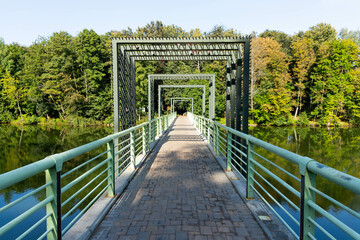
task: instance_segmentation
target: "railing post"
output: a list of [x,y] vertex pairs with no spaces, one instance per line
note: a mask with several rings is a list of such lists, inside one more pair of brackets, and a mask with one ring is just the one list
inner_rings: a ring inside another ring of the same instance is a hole
[[136,135],[134,130],[130,132],[130,158],[133,165],[134,169],[136,169],[135,156],[136,156],[135,141],[135,137]]
[[217,127],[213,122],[213,147],[214,151],[216,154],[217,156],[217,150],[216,152],[217,146],[217,140],[216,135],[217,137],[217,130],[216,132]]
[[250,141],[248,142],[247,153],[248,158],[247,165],[247,181],[246,198],[249,199],[253,199],[254,197],[254,193],[253,189],[254,183],[253,177],[254,179],[254,170],[253,172],[254,166],[254,151],[255,145],[251,142]]
[[220,127],[216,125],[216,155],[219,155],[220,153],[220,147],[219,149],[220,144],[219,139]]
[[160,135],[160,118],[158,118],[156,122],[157,124],[157,133],[156,137],[159,137]]
[[227,158],[226,171],[231,171],[231,147],[232,137],[232,133],[228,131],[227,134]]
[[62,239],[61,216],[61,172],[57,170],[55,166],[46,170],[45,173],[46,183],[50,183],[52,184],[46,187],[46,198],[53,196],[54,199],[46,205],[46,214],[51,214],[51,216],[47,218],[47,230],[54,229],[47,235],[47,239],[49,240]]
[[165,129],[165,117],[163,117],[162,120],[162,135],[164,133]]
[[147,124],[145,127],[146,137],[145,141],[146,139],[146,151],[150,150],[149,149],[150,136],[149,134],[150,124]]
[[111,140],[111,141],[107,143],[107,148],[109,151],[107,154],[108,158],[110,158],[112,159],[108,161],[107,166],[109,167],[108,172],[108,195],[109,197],[113,197],[115,194],[115,190],[114,192],[115,186],[115,179],[114,168],[115,170],[114,161],[114,140]]
[[156,122],[154,121],[150,124],[152,124],[151,133],[151,140],[154,144],[155,140],[155,139],[156,135],[155,137],[156,133],[155,135],[156,131]]
[[305,165],[304,169],[300,168],[301,176],[301,188],[300,211],[300,240],[311,239],[308,235],[309,232],[313,236],[315,236],[315,227],[313,223],[308,219],[310,218],[315,221],[315,210],[306,203],[310,200],[316,203],[316,196],[315,192],[310,189],[310,187],[316,188],[316,175],[308,170]]
[[205,121],[207,122],[207,134],[208,142],[210,145],[210,121],[209,120]]
[[146,146],[146,135],[145,126],[143,126],[142,129],[142,148],[143,154],[146,154],[147,147]]

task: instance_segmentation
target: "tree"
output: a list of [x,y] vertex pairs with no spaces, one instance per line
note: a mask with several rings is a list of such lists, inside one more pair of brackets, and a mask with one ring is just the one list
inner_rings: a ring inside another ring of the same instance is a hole
[[45,52],[46,50],[46,61],[44,65],[44,72],[41,76],[43,83],[40,90],[43,92],[45,98],[54,108],[62,119],[65,119],[71,109],[70,105],[75,103],[80,100],[80,95],[77,83],[75,77],[75,63],[76,57],[73,46],[73,37],[66,32],[57,32],[59,33],[54,33],[46,43]]
[[311,114],[315,117],[320,119],[322,124],[330,125],[332,123],[337,123],[342,119],[346,119],[347,109],[351,109],[352,113],[356,115],[358,111],[354,105],[359,103],[353,101],[354,85],[358,83],[358,79],[357,70],[360,62],[359,58],[360,52],[359,47],[352,40],[335,40],[331,42],[325,42],[320,46],[316,63],[311,77],[313,81],[313,84],[311,88],[312,94],[312,102],[315,105]]
[[21,120],[23,123],[23,117],[21,108],[21,104],[25,98],[26,97],[26,93],[25,89],[21,86],[21,84],[19,80],[11,76],[9,72],[6,72],[6,73],[3,79],[1,79],[1,80],[3,91],[4,96],[3,97],[5,101],[7,100],[8,107],[11,109],[17,108],[18,109]]
[[359,45],[360,45],[360,32],[359,30],[355,31],[350,31],[346,28],[342,28],[339,34],[341,39],[347,39],[352,40]]
[[290,78],[288,72],[287,55],[281,49],[281,45],[276,41],[270,38],[263,38],[259,37],[253,41],[253,44],[257,49],[253,56],[255,62],[263,62],[254,66],[253,75],[257,78],[254,84],[254,92],[253,96],[254,100],[254,108],[251,112],[258,123],[271,123],[279,125],[286,124],[290,116],[292,106],[291,93],[289,86],[289,82]]
[[337,39],[337,34],[336,29],[329,24],[324,23],[320,23],[315,26],[310,27],[310,29],[304,33],[303,37],[306,37],[313,40],[315,44],[315,51],[319,48],[321,44],[325,42],[329,42],[333,41]]
[[281,44],[283,51],[288,54],[290,53],[290,46],[292,41],[291,37],[287,34],[283,32],[274,30],[269,30],[267,29],[262,33],[258,36],[264,38],[268,37],[274,40]]
[[295,120],[303,105],[303,99],[305,95],[306,83],[309,79],[309,71],[311,67],[315,61],[315,55],[314,44],[313,40],[305,37],[292,43],[292,54],[293,58],[292,58],[294,65],[292,69],[294,77],[294,84],[296,91],[296,108],[294,116]]

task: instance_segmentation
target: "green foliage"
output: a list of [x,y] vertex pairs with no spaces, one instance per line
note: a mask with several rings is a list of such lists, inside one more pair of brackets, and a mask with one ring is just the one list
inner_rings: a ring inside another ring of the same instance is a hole
[[290,46],[292,41],[291,37],[287,34],[283,32],[274,30],[268,30],[268,29],[259,35],[259,37],[265,38],[267,37],[277,41],[279,43],[280,43],[282,48],[285,53],[289,54],[290,52]]
[[304,33],[303,37],[306,37],[313,40],[315,43],[316,47],[318,47],[322,44],[326,42],[330,42],[336,40],[337,38],[337,34],[336,29],[329,24],[324,23],[320,23],[315,26],[310,27],[310,29]]
[[312,98],[313,110],[311,113],[315,118],[320,118],[322,125],[338,124],[341,120],[350,119],[347,117],[351,116],[355,117],[359,114],[359,110],[357,107],[359,103],[357,98],[358,92],[358,75],[354,74],[359,66],[360,62],[359,56],[360,54],[360,49],[352,40],[335,40],[331,42],[325,42],[320,46],[315,67],[311,76],[313,83],[311,87],[312,93]]
[[307,112],[304,112],[300,113],[298,121],[295,123],[298,125],[309,125],[310,123],[310,122],[306,113]]
[[286,61],[287,59],[286,53],[281,51],[281,45],[276,41],[270,38],[263,38],[259,37],[253,41],[252,46],[257,50],[254,54],[254,61],[261,62],[263,63],[260,65],[256,65],[256,69],[254,69],[254,73],[257,77],[254,89],[254,102],[255,108],[250,111],[257,122],[263,124],[269,124],[283,125],[288,122],[292,105],[291,92],[289,86],[290,77],[288,73],[288,65]]
[[341,29],[341,30],[339,34],[341,39],[347,39],[352,40],[359,45],[360,45],[360,30],[354,31],[350,31],[346,28],[345,28]]

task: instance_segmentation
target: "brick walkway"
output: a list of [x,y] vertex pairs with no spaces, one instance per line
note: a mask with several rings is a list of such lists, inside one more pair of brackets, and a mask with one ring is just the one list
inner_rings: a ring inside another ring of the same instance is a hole
[[170,132],[164,137],[150,156],[147,162],[94,233],[91,239],[221,239],[266,239],[265,235],[223,172],[207,147],[191,124],[188,118],[179,116]]

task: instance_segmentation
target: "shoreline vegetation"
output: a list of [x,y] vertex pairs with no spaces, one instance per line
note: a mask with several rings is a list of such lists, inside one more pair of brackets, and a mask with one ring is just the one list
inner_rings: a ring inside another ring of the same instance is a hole
[[[96,126],[113,127],[113,117],[108,117],[105,121],[101,121],[89,118],[85,118],[77,116],[72,116],[68,117],[64,120],[59,118],[50,118],[31,116],[23,115],[23,119],[19,118],[10,122],[4,123],[0,123],[0,125],[39,125],[62,126],[70,126],[85,127]],[[348,122],[338,122],[331,124],[321,124],[321,122],[311,121],[307,119],[302,119],[298,116],[297,119],[290,121],[285,124],[280,125],[272,124],[262,124],[254,122],[254,120],[250,119],[249,124],[250,127],[263,126],[274,126],[276,127],[287,126],[318,127],[358,127],[359,125]],[[142,123],[148,120],[148,117],[145,115],[137,119],[137,125]],[[217,121],[222,124],[226,125],[226,118],[218,118]]]

